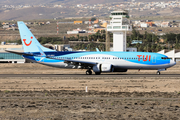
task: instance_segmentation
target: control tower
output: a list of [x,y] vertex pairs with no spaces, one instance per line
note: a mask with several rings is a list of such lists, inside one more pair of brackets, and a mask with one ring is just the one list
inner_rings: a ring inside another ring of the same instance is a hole
[[111,17],[110,25],[107,25],[107,31],[112,32],[113,34],[113,51],[126,51],[126,32],[128,31],[132,31],[132,26],[130,24],[129,15],[127,10],[121,10],[119,11],[115,11],[111,12],[110,19]]

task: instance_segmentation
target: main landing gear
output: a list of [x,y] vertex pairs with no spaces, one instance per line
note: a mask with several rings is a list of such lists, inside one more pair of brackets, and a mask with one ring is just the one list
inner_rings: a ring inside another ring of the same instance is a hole
[[155,74],[160,75],[160,71],[156,71],[158,72]]
[[92,75],[92,73],[91,69],[89,69],[86,71],[86,75]]

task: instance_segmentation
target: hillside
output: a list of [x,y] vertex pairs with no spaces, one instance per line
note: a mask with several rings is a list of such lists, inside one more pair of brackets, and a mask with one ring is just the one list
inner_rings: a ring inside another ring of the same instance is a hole
[[0,3],[0,5],[23,5],[27,4],[32,5],[47,4],[49,4],[55,2],[64,2],[68,0],[1,0]]
[[[6,12],[1,12],[0,15],[0,20],[25,20],[42,19],[53,19],[54,17],[58,17],[67,16],[67,14],[70,16],[74,17],[75,12],[71,9],[61,8],[51,8],[39,7],[35,7],[33,8],[21,9],[17,10],[13,10]],[[62,11],[65,14],[61,14]]]
[[[109,17],[109,15],[112,10],[123,9],[128,9],[131,7],[130,3],[127,3],[127,1],[132,1],[130,0],[82,0],[51,0],[45,0],[47,1],[41,0],[0,0],[0,21],[9,20],[19,20],[50,19],[56,18],[75,17]],[[165,9],[155,8],[155,10],[147,9],[145,8],[142,12],[139,8],[143,7],[138,5],[131,8],[129,12],[131,16],[139,18],[143,18],[144,16],[148,17],[165,16],[179,16],[179,8],[174,8],[176,7]],[[150,0],[143,0],[145,1],[140,0],[136,0],[136,2],[141,1],[141,2],[145,2],[150,1]],[[120,3],[126,1],[125,5],[123,6],[120,5]],[[83,6],[77,7],[77,4],[83,4]],[[161,0],[155,0],[157,1],[163,1]],[[164,2],[169,0],[163,0]],[[102,5],[97,5],[97,4],[101,4]]]
[[[56,3],[60,4],[64,3],[62,4],[102,4],[106,3],[119,2],[129,1],[129,2],[133,0],[72,0],[74,1],[70,0],[0,0],[0,5],[22,5],[27,4],[32,5],[47,4],[52,4]],[[153,1],[158,2],[162,1],[166,2],[164,1],[170,1],[168,0],[135,0],[138,2],[149,2]]]
[[56,3],[63,4],[61,3],[66,4],[95,4],[102,3],[117,2],[122,2],[125,0],[97,0],[99,1],[95,0],[82,0],[84,1],[80,0],[72,0],[74,1],[70,0],[45,0],[47,1],[43,0],[1,0],[0,3],[0,5],[19,5],[24,4],[22,5],[27,4],[32,5],[47,4],[52,4]]

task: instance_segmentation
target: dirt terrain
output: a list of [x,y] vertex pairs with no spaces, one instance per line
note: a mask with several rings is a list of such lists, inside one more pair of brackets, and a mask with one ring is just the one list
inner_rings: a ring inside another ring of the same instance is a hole
[[156,92],[140,92],[142,93],[135,92],[129,93],[131,92],[103,92],[93,91],[86,93],[83,91],[29,91],[19,92],[21,91],[15,92],[1,91],[0,94],[1,97],[0,102],[0,119],[11,119],[24,120],[28,119],[35,120],[67,120],[65,119],[72,120],[72,119],[79,120],[89,119],[93,120],[98,119],[96,120],[105,119],[109,120],[118,119],[159,119],[178,120],[180,115],[180,96],[178,93]]
[[[0,64],[0,74],[69,74],[69,77],[14,77],[0,77],[0,120],[89,120],[102,119],[107,120],[142,119],[146,119],[167,119],[178,120],[180,115],[180,78],[176,77],[161,77],[129,78],[115,77],[99,78],[81,77],[81,74],[85,74],[85,70],[63,69],[49,67],[37,64]],[[180,66],[178,63],[177,65],[161,73],[164,74],[179,74]],[[126,74],[156,74],[155,70],[146,71],[148,70],[139,71],[133,70],[129,70]],[[71,77],[71,74],[79,74],[79,77]],[[125,73],[111,73],[114,74],[123,74]],[[86,85],[88,89],[86,93]]]

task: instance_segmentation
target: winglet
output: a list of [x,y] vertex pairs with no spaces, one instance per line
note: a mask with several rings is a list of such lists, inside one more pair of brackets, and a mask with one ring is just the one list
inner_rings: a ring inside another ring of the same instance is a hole
[[95,49],[97,50],[95,51],[100,52],[98,48]]

